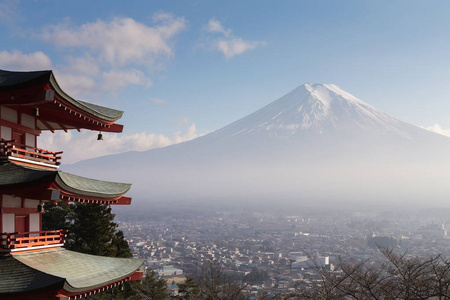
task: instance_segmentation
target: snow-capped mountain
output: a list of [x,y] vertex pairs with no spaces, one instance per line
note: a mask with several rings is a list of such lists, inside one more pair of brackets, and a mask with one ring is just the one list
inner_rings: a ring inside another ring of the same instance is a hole
[[331,84],[304,84],[272,103],[250,115],[218,131],[229,134],[242,135],[250,134],[254,132],[264,132],[273,137],[302,137],[306,134],[329,134],[338,131],[359,129],[384,134],[394,134],[407,135],[401,128],[404,123],[393,117],[360,100],[336,86]]
[[447,157],[450,152],[450,139],[399,120],[392,116],[371,106],[332,84],[305,84],[257,111],[231,124],[198,139],[164,148],[140,152],[130,152],[84,161],[69,167],[70,172],[75,169],[77,173],[133,183],[133,197],[151,202],[163,200],[248,201],[282,203],[332,203],[381,202],[416,203],[427,200],[441,202],[450,197],[450,161]]

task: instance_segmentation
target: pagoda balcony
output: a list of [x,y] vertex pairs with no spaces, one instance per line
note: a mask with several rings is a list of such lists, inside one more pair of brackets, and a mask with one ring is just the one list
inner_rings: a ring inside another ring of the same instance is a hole
[[16,143],[15,140],[0,140],[0,158],[8,159],[14,161],[19,161],[35,164],[56,167],[60,165],[59,161],[61,158],[60,154],[64,152],[54,152],[22,144]]
[[11,252],[26,251],[43,249],[63,246],[67,231],[65,230],[56,230],[52,231],[46,231],[24,232],[5,233],[1,234],[0,243],[0,252]]

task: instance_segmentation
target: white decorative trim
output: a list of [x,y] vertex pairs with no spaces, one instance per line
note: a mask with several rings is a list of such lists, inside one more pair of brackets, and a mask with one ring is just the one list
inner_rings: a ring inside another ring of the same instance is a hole
[[20,158],[15,157],[11,156],[8,156],[9,161],[10,160],[14,160],[29,163],[38,165],[43,166],[50,167],[56,169],[60,168],[58,167],[60,166],[49,164],[44,163],[40,162],[37,162],[33,160],[31,160]]
[[61,247],[65,244],[54,244],[50,245],[42,246],[30,247],[24,248],[10,249],[10,252],[17,252],[26,251],[42,249],[58,247]]
[[23,248],[11,249],[0,249],[0,252],[8,252],[6,253],[12,252],[16,252],[27,251],[43,249],[49,248],[60,247],[61,247],[65,244],[51,244],[53,245],[40,246]]

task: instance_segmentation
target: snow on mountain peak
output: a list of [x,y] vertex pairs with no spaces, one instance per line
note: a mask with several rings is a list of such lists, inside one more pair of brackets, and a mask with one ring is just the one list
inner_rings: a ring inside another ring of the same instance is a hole
[[277,137],[285,137],[341,132],[361,129],[373,131],[379,134],[394,133],[407,137],[408,135],[401,127],[410,125],[398,120],[387,114],[364,102],[333,84],[311,84],[305,83],[282,97],[259,110],[217,131],[227,135],[266,134]]

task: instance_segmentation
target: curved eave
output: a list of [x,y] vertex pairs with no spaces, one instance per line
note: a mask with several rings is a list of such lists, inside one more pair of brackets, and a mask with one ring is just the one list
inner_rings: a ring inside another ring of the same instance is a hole
[[83,128],[87,129],[114,132],[122,132],[124,126],[114,123],[123,116],[123,111],[121,111],[98,105],[78,100],[73,98],[61,89],[52,71],[20,72],[15,72],[0,70],[0,103],[12,107],[20,106],[22,112],[32,114],[34,108],[36,104],[40,111],[40,115],[37,119],[37,126],[39,130],[62,130],[75,129],[79,130]]
[[2,255],[0,258],[0,298],[15,297],[26,296],[40,294],[63,288],[66,280],[63,278],[42,272],[27,265],[15,259],[15,257],[11,255]]
[[23,72],[18,71],[18,72],[2,70],[0,68],[0,91],[4,91],[20,89],[39,84],[42,84],[49,81],[52,73],[52,70],[33,71]]
[[114,122],[121,118],[124,112],[90,103],[74,99],[62,90],[57,82],[55,77],[52,71],[50,71],[51,73],[49,81],[51,86],[60,97],[75,107],[79,109],[88,113],[93,116],[109,122]]
[[5,161],[0,163],[0,191],[5,190],[11,190],[18,189],[31,188],[35,186],[45,186],[54,181],[57,171],[48,169],[20,165],[9,161]]
[[[63,112],[56,115],[53,113],[54,109],[49,113],[46,112],[42,105],[40,107],[41,113],[41,117],[37,118],[36,126],[38,130],[48,130],[54,132],[57,130],[62,130],[66,131],[75,129],[76,130],[81,131],[81,129],[85,129],[97,131],[108,132],[121,133],[123,130],[123,125],[115,123],[105,123],[101,120],[89,119],[75,111]],[[52,115],[49,117],[45,117],[45,115]]]
[[64,289],[62,289],[58,290],[56,297],[61,298],[67,298],[68,300],[81,298],[83,297],[87,297],[91,295],[98,293],[96,292],[101,292],[111,288],[113,288],[127,281],[141,281],[143,277],[143,271],[135,271],[134,273],[128,276],[111,283],[98,287],[87,290],[75,292],[70,292]]
[[107,287],[112,284],[126,280],[133,280],[133,276],[142,264],[143,259],[129,258],[115,258],[98,256],[80,253],[60,248],[51,250],[15,254],[6,258],[0,259],[0,278],[4,279],[0,284],[0,296],[10,296],[31,295],[51,291],[61,291],[68,295],[72,295]]
[[41,251],[13,255],[17,260],[30,267],[44,273],[66,279],[63,289],[71,293],[81,292],[94,289],[105,286],[132,275],[143,263],[143,259],[129,258],[115,258],[99,256],[81,253],[60,248],[55,250]]
[[123,196],[131,188],[131,184],[114,182],[110,182],[93,179],[67,173],[61,171],[57,171],[59,175],[55,178],[55,182],[62,190],[73,194],[84,195],[89,197],[108,198],[115,198]]
[[74,202],[91,204],[95,204],[118,205],[130,205],[132,200],[130,197],[122,196],[115,198],[107,198],[91,197],[87,197],[83,195],[61,192],[59,198],[61,201],[68,202]]
[[[131,198],[123,196],[130,188],[132,184],[103,181],[87,178],[67,173],[57,170],[53,170],[21,165],[9,161],[0,163],[0,192],[2,192],[33,199],[45,200],[60,200],[68,202],[79,202],[107,204],[118,204],[127,205],[131,203]],[[54,190],[60,190],[57,199]]]

